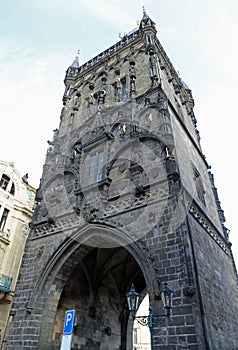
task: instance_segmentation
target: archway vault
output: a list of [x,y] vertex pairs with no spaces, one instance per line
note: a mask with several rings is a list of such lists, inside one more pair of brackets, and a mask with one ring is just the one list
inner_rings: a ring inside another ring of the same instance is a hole
[[[128,318],[125,296],[132,282],[135,283],[139,292],[146,290],[153,297],[153,291],[157,289],[156,283],[157,277],[152,267],[150,258],[139,242],[132,242],[125,233],[120,230],[100,224],[88,224],[63,242],[48,261],[44,269],[44,273],[40,277],[36,286],[37,293],[32,293],[35,297],[30,304],[33,309],[36,298],[41,298],[42,295],[45,300],[41,324],[40,343],[43,349],[50,349],[47,343],[51,342],[51,350],[53,342],[57,348],[62,326],[62,318],[66,309],[73,308],[77,309],[80,317],[76,319],[76,327],[79,323],[81,332],[78,331],[78,341],[82,343],[82,337],[87,333],[82,333],[82,325],[89,328],[87,339],[94,341],[91,348],[97,348],[97,344],[104,341],[109,344],[108,339],[104,340],[103,330],[117,329],[113,333],[117,338],[118,346],[126,342],[126,326]],[[83,344],[81,348],[90,348],[90,344]],[[91,335],[93,329],[97,336]]]

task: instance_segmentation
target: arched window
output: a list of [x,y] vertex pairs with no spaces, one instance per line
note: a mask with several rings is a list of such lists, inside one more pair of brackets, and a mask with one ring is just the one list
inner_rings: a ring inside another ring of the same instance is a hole
[[13,182],[11,186],[10,192],[14,197],[15,194],[15,185]]
[[10,181],[10,179],[7,175],[3,174],[0,181],[0,187],[5,190],[6,190],[8,185]]

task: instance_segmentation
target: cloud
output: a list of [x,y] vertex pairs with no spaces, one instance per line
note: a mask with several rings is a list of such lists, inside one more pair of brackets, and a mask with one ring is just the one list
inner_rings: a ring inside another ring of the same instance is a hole
[[102,21],[106,22],[115,27],[119,28],[128,27],[131,29],[131,26],[136,19],[138,15],[142,18],[142,5],[138,3],[138,12],[141,12],[134,15],[133,14],[136,5],[132,2],[123,3],[117,0],[103,0],[99,1],[95,0],[68,0],[66,6],[65,0],[43,0],[39,1],[33,0],[24,0],[24,7],[33,9],[38,12],[50,14],[67,15],[79,16],[80,20],[87,20],[87,17],[94,17],[96,21]]

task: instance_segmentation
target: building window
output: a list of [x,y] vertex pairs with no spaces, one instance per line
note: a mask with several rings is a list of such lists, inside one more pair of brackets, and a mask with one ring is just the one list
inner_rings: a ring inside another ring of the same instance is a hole
[[0,224],[0,231],[3,231],[6,223],[9,212],[9,210],[5,208],[4,209],[1,219]]
[[205,205],[206,205],[205,200],[204,193],[205,195],[205,193],[202,181],[201,176],[197,169],[195,167],[193,168],[194,174],[194,178],[197,194],[198,197],[201,202]]
[[122,100],[126,100],[127,96],[126,81],[125,77],[124,79],[121,80],[122,92]]
[[13,182],[11,186],[10,192],[14,197],[15,194],[15,186]]
[[138,343],[138,330],[139,329],[135,328],[133,330],[133,343],[136,344]]
[[3,174],[1,179],[0,182],[0,187],[5,190],[7,189],[8,184],[10,180],[10,179],[7,175]]
[[89,184],[91,184],[102,181],[103,177],[103,168],[104,154],[103,150],[92,155],[90,161],[89,180]]
[[118,100],[119,90],[117,84],[115,84],[113,85],[114,89],[114,101],[116,102]]

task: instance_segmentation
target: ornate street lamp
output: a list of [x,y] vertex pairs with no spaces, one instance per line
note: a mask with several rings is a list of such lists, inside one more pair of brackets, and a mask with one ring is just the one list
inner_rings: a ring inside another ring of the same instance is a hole
[[128,307],[133,319],[138,321],[138,323],[144,326],[148,326],[150,330],[151,342],[151,349],[153,350],[153,328],[161,323],[163,319],[171,317],[170,316],[170,310],[172,306],[172,297],[173,293],[169,288],[166,281],[165,283],[164,281],[162,289],[160,291],[160,295],[163,305],[163,306],[166,311],[166,313],[161,315],[153,315],[152,309],[153,308],[149,307],[149,315],[147,316],[135,316],[138,309],[140,294],[135,291],[135,287],[133,283],[130,290],[126,295],[127,299]]
[[126,294],[128,306],[130,312],[134,320],[137,311],[138,309],[138,304],[140,296],[140,294],[135,291],[135,287],[132,283],[130,291]]

